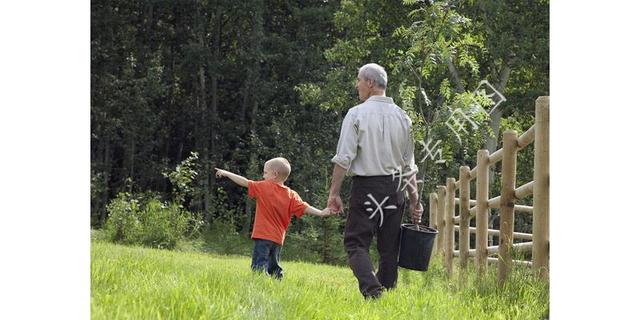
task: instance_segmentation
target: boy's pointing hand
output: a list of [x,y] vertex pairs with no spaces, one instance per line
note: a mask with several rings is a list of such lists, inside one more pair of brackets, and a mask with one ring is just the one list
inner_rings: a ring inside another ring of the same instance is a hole
[[227,172],[228,173],[226,170],[218,169],[220,168],[215,168],[216,172],[216,177],[220,178],[226,176]]

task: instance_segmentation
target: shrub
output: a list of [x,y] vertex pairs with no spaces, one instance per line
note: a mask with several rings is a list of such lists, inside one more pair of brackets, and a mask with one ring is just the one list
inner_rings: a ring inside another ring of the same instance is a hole
[[187,196],[193,194],[193,189],[192,184],[198,173],[195,169],[198,156],[198,152],[191,152],[189,157],[176,166],[175,170],[171,171],[166,171],[161,174],[169,179],[172,185],[173,202],[178,203],[181,207]]
[[200,215],[194,215],[175,203],[165,203],[154,197],[146,199],[144,205],[140,205],[141,200],[126,193],[121,193],[106,206],[109,216],[105,228],[106,238],[112,242],[128,244],[139,244],[156,248],[173,249],[179,240],[191,237],[198,234],[203,223]]
[[144,226],[141,241],[143,245],[159,248],[174,248],[177,242],[184,234],[187,228],[188,218],[188,213],[185,212],[175,204],[166,205],[158,200],[152,200],[146,204],[145,208],[141,213],[141,217]]
[[[173,186],[173,201],[169,203],[162,202],[158,193],[149,191],[133,195],[126,192],[120,192],[107,206],[108,217],[105,226],[105,238],[113,242],[128,244],[141,244],[149,247],[174,249],[180,239],[193,238],[198,236],[201,228],[204,223],[201,214],[194,214],[186,210],[183,206],[186,197],[190,195],[193,190],[191,185],[197,173],[195,169],[195,162],[198,158],[198,154],[193,151],[189,157],[176,166],[175,171],[167,171],[162,174],[169,179]],[[128,177],[127,182],[131,191],[132,180]]]
[[139,219],[139,207],[138,200],[134,198],[128,193],[122,192],[107,205],[108,218],[105,227],[106,238],[112,242],[129,244],[138,243],[142,231],[142,226]]

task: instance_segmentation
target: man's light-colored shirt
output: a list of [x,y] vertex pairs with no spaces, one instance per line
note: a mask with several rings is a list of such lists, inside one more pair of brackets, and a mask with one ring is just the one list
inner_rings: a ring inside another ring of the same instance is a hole
[[414,157],[414,145],[411,133],[411,120],[403,110],[394,103],[392,98],[381,96],[372,96],[363,103],[352,108],[348,112],[343,121],[336,154],[331,161],[347,170],[347,175],[354,176],[372,176],[400,174],[408,175],[418,171]]

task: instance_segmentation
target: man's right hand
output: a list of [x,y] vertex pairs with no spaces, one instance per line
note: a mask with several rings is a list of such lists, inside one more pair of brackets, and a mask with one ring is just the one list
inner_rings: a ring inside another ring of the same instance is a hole
[[338,195],[329,195],[327,203],[327,207],[330,208],[331,212],[335,214],[336,213],[342,213],[343,211],[343,204],[340,196]]

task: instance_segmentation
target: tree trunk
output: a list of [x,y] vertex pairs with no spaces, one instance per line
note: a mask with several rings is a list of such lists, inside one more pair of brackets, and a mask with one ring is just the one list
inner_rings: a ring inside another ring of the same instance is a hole
[[[209,151],[206,156],[205,180],[207,181],[204,203],[205,219],[210,220],[213,214],[211,210],[212,197],[211,196],[212,191],[210,185],[212,185],[214,180],[213,171],[209,165],[218,162],[217,151],[217,129],[219,128],[218,107],[218,68],[215,68],[211,73],[211,95],[209,111],[208,135],[209,139]],[[215,12],[210,21],[214,28],[213,56],[212,63],[217,67],[220,62],[220,50],[222,7],[217,5]],[[213,70],[210,66],[209,71]]]
[[99,210],[100,214],[98,221],[98,225],[100,226],[104,225],[105,220],[107,215],[105,207],[109,200],[110,187],[111,165],[111,152],[110,143],[109,141],[105,143],[103,158],[104,176],[105,186],[102,196],[102,200],[100,204],[101,209]]
[[[134,177],[134,170],[135,150],[135,143],[136,139],[135,138],[135,134],[131,133],[133,134],[130,134],[129,147],[129,173],[129,177],[133,179]],[[133,190],[129,190],[130,193]]]
[[[504,112],[501,105],[498,109],[497,107],[490,116],[490,126],[494,136],[487,134],[485,135],[486,139],[485,147],[489,152],[490,155],[498,149],[498,141],[500,126],[500,122]],[[514,63],[514,59],[511,59],[502,67],[498,78],[499,82],[494,86],[498,92],[503,93],[509,79],[511,68],[510,63]],[[489,189],[491,192],[495,179],[495,167],[491,166],[489,169],[489,179],[488,183],[490,187]],[[496,210],[490,209],[490,226],[495,229],[494,221],[497,219],[498,215],[493,213]],[[493,235],[489,240],[489,246],[493,245]],[[493,197],[490,193],[489,198]]]
[[[257,168],[261,167],[258,162],[257,151],[257,131],[256,133],[257,122],[258,102],[255,96],[252,97],[253,105],[251,114],[250,139],[249,151],[251,152],[249,164],[249,168],[248,172],[259,171]],[[253,203],[247,196],[245,203],[245,214],[247,218],[244,229],[250,232],[254,214],[254,208]],[[252,79],[247,81],[253,81]]]
[[[176,123],[177,121],[177,148],[174,160],[179,161],[182,157],[186,129],[185,126],[182,105],[176,104],[174,98],[171,103],[176,107],[175,113],[177,116]],[[181,6],[176,4],[174,7],[174,26],[176,30],[176,37],[174,45],[175,49],[173,50],[172,65],[173,81],[176,81],[177,77],[175,76],[176,62],[175,55],[177,51],[179,51],[180,46],[183,42],[182,38],[183,34],[183,25],[181,19],[181,14],[180,10]],[[179,87],[179,83],[171,87],[174,92],[176,87]],[[175,98],[175,92],[173,96]]]
[[[209,120],[209,114],[207,100],[207,90],[205,68],[207,63],[202,57],[198,67],[199,95],[199,103],[197,112],[201,114],[198,121],[200,124],[196,136],[198,148],[197,149],[201,154],[205,165],[203,178],[201,178],[201,191],[195,206],[196,210],[200,210],[204,209],[205,220],[208,220],[210,213],[211,194],[210,179],[210,175],[211,171],[209,167],[210,161],[209,138],[209,133],[211,129],[211,124]],[[204,37],[207,29],[203,19],[203,13],[200,6],[200,3],[196,3],[196,11],[195,24],[194,28],[197,33],[198,43],[201,49],[209,48],[205,45]]]
[[447,62],[448,69],[454,81],[453,81],[456,87],[456,91],[459,92],[464,92],[465,90],[464,86],[462,82],[456,67],[455,66],[453,62],[453,58],[449,58]]
[[[248,149],[251,154],[249,164],[249,168],[248,172],[252,172],[251,168],[259,172],[261,166],[258,162],[257,139],[257,116],[259,103],[256,91],[259,81],[260,71],[259,73],[260,63],[257,57],[259,56],[262,48],[261,43],[264,37],[263,14],[263,1],[256,1],[256,5],[252,8],[255,10],[253,14],[253,29],[249,38],[249,56],[254,57],[252,62],[246,69],[247,76],[244,84],[250,83],[247,87],[254,90],[247,90],[245,96],[252,105],[250,131],[250,144]],[[247,198],[245,205],[245,211],[247,219],[244,230],[248,230],[253,219],[253,206],[251,201]]]

